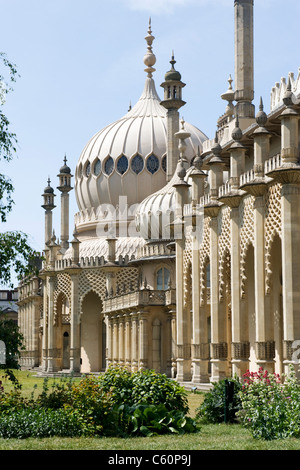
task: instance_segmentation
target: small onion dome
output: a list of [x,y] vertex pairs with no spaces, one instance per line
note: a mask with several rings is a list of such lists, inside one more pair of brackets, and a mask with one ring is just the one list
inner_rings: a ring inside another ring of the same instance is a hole
[[71,169],[67,165],[67,160],[66,155],[64,159],[64,164],[60,169],[60,173],[63,174],[69,174],[71,173]]
[[175,70],[174,66],[176,62],[174,58],[174,54],[172,55],[172,59],[170,62],[172,66],[170,70],[165,75],[165,81],[181,81],[181,74],[177,71]]
[[50,177],[48,180],[48,185],[44,190],[44,194],[52,194],[54,193],[54,189],[50,186]]

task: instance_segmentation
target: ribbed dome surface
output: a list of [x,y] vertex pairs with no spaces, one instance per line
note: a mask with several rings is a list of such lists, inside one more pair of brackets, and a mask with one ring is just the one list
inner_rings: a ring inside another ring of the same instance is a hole
[[[109,204],[115,207],[119,204],[119,196],[126,196],[128,206],[139,203],[151,194],[164,187],[166,183],[165,162],[167,139],[167,125],[166,110],[160,103],[153,78],[147,77],[144,90],[137,104],[121,119],[106,127],[95,135],[86,146],[81,155],[76,169],[75,180],[75,187],[77,202],[81,215],[77,221],[78,225],[86,219],[86,214],[92,211],[94,217],[103,212],[100,206]],[[186,129],[192,134],[187,143],[186,157],[190,161],[198,151],[198,145],[202,150],[202,143],[207,138],[200,130],[186,123]]]
[[[173,177],[164,188],[149,196],[138,206],[136,217],[136,225],[140,236],[148,240],[169,239],[171,234],[169,225],[174,221],[176,209],[176,190],[174,185],[179,179],[176,171]],[[195,169],[185,162],[186,174],[185,179],[189,184],[190,173]]]

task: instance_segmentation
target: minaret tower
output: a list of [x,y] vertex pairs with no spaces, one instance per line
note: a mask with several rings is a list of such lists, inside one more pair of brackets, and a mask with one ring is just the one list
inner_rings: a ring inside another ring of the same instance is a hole
[[179,132],[179,109],[186,104],[182,99],[182,89],[186,86],[181,80],[181,74],[175,70],[174,66],[176,62],[174,59],[174,52],[170,61],[172,68],[165,74],[165,82],[160,85],[164,88],[164,99],[161,103],[167,110],[167,136],[168,140],[167,147],[167,181],[170,181],[176,170],[179,158],[178,142],[174,135]]
[[52,212],[55,207],[54,202],[54,198],[56,197],[53,189],[50,185],[51,182],[49,177],[48,181],[48,185],[44,190],[43,196],[44,200],[44,204],[42,206],[45,210],[45,243],[46,249],[47,249],[50,242],[51,242],[52,232]]
[[57,188],[61,193],[61,247],[63,251],[67,250],[69,246],[69,192],[73,189],[71,186],[71,179],[72,177],[70,168],[67,165],[67,159],[65,155],[64,161],[64,165],[60,169],[60,173],[57,175],[59,179],[59,185]]
[[253,23],[254,11],[254,0],[235,0],[234,8],[235,12],[235,87],[236,113],[242,121],[245,118],[255,118],[255,108],[252,102],[254,98],[254,27]]

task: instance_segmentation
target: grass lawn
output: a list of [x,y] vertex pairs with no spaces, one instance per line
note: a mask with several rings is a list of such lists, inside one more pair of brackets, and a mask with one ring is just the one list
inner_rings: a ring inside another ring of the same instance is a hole
[[[123,451],[130,450],[184,450],[272,450],[300,450],[300,439],[293,439],[279,440],[267,442],[259,440],[253,439],[249,432],[239,425],[230,425],[223,424],[219,425],[202,425],[197,433],[180,436],[174,435],[168,435],[140,438],[68,438],[26,439],[22,440],[12,439],[0,439],[0,450],[104,450],[108,451],[115,450]],[[39,377],[35,377],[33,373],[26,371],[18,371],[16,375],[22,384],[22,389],[23,393],[29,396],[37,385],[35,394],[42,390],[43,383],[43,379]],[[199,393],[189,393],[190,416],[195,416],[196,409],[200,404],[203,399],[203,394]],[[6,392],[11,384],[2,380]]]

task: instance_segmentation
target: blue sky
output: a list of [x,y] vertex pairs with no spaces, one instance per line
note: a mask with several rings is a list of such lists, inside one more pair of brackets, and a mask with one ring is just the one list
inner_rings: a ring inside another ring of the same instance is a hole
[[[182,112],[185,120],[195,125],[210,137],[214,136],[218,117],[223,114],[226,105],[219,96],[227,90],[229,73],[234,77],[234,0],[0,0],[1,14],[0,49],[17,65],[20,76],[3,109],[11,123],[11,130],[17,134],[19,144],[17,155],[9,165],[1,162],[0,172],[10,176],[15,187],[15,206],[2,230],[20,230],[28,234],[33,248],[42,251],[44,244],[44,214],[41,196],[49,175],[53,186],[57,187],[57,175],[66,152],[73,174],[81,152],[88,141],[97,131],[126,114],[130,102],[134,105],[142,93],[145,77],[143,58],[146,51],[145,37],[147,33],[149,17],[151,15],[154,40],[153,48],[157,61],[154,77],[158,92],[162,96],[160,85],[163,81],[165,72],[169,70],[171,53],[175,51],[176,67],[185,83],[184,98],[187,103]],[[299,22],[300,0],[255,0],[255,106],[262,94],[268,112],[271,87],[290,71],[298,75],[300,34]],[[60,212],[59,195],[57,190],[57,207],[54,213],[54,226],[56,233],[60,236]],[[77,209],[74,190],[71,194],[71,230],[73,226],[73,215]]]

